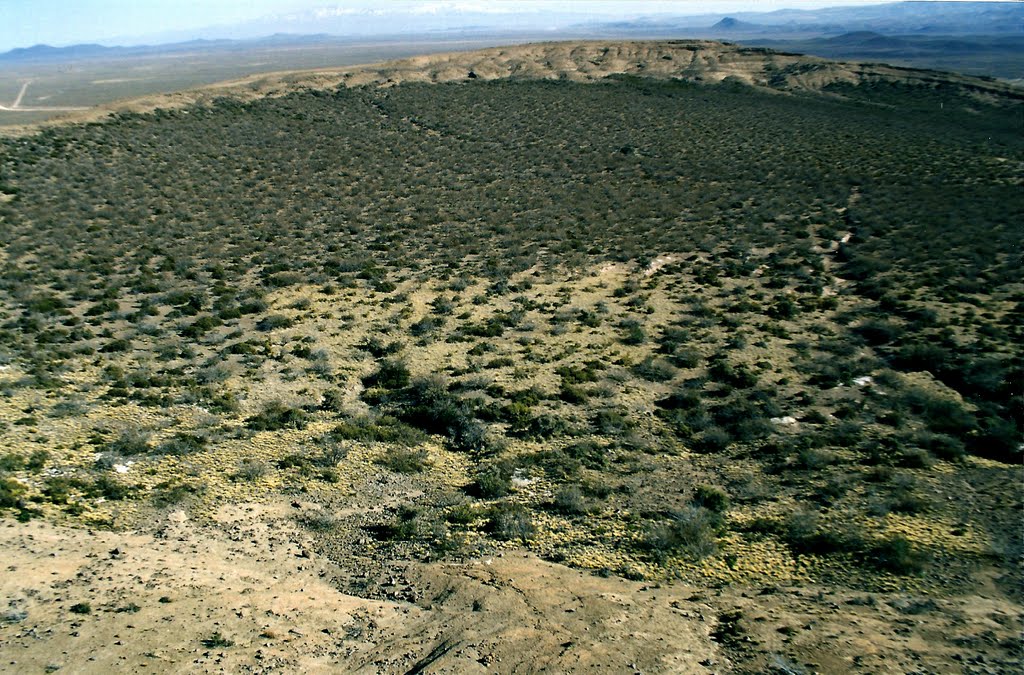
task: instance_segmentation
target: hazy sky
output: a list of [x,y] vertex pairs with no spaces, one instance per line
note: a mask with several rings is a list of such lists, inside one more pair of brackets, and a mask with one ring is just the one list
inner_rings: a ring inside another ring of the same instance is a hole
[[624,17],[663,13],[687,15],[717,12],[768,11],[787,7],[805,9],[833,6],[880,4],[880,0],[516,0],[157,0],[0,0],[0,51],[42,43],[57,45],[91,42],[130,44],[166,35],[188,40],[190,31],[217,26],[225,26],[275,16],[285,16],[319,9],[337,13],[392,12],[431,14],[455,10],[496,13],[530,11],[573,12]]

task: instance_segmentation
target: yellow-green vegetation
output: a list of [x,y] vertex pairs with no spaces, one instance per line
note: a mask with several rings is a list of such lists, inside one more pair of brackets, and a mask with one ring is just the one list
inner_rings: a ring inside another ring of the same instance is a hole
[[4,449],[0,506],[8,514],[118,527],[143,521],[156,510],[183,508],[202,519],[222,504],[298,494],[323,506],[300,517],[327,555],[462,556],[523,545],[553,560],[609,574],[722,582],[827,580],[888,588],[957,582],[973,566],[1019,547],[1012,463],[1019,460],[1022,286],[1014,253],[1023,216],[1018,101],[979,101],[938,88],[835,87],[834,96],[769,94],[727,83],[715,87],[616,77],[600,83],[501,82],[304,92],[244,104],[233,101],[44,132],[0,145],[0,257],[0,429]]

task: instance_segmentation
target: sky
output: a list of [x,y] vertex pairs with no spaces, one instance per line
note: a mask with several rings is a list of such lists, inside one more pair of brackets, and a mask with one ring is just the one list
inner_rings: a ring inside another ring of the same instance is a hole
[[252,32],[268,34],[268,28],[278,25],[283,33],[298,16],[329,16],[393,13],[429,18],[447,12],[478,12],[498,14],[528,11],[546,13],[570,12],[621,18],[659,14],[695,15],[709,13],[747,11],[770,11],[783,8],[812,9],[820,7],[880,4],[880,0],[493,0],[0,0],[0,51],[43,43],[55,46],[92,42],[128,45],[190,39],[196,37],[240,37],[246,24]]

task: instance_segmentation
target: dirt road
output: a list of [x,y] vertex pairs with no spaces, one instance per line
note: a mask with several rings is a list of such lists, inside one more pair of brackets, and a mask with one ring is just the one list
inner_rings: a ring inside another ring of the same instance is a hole
[[13,104],[9,107],[0,105],[0,111],[9,112],[52,112],[79,111],[89,109],[85,107],[58,106],[54,107],[21,107],[21,102],[26,92],[31,80],[27,80],[23,84]]

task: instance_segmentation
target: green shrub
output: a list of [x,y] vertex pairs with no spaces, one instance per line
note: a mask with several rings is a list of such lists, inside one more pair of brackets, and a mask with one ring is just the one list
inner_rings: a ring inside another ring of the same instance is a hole
[[421,472],[428,467],[428,452],[424,449],[411,449],[403,447],[391,447],[386,450],[383,456],[375,460],[376,463],[398,473],[412,474]]
[[482,465],[477,471],[472,489],[477,495],[484,498],[497,498],[507,495],[511,488],[512,468],[505,462],[493,462]]
[[621,340],[624,344],[631,345],[638,345],[643,344],[646,340],[646,334],[641,324],[635,320],[630,319],[620,322],[619,327],[622,332]]
[[220,631],[215,631],[211,636],[202,640],[201,642],[204,647],[211,649],[225,648],[233,646],[234,642],[223,635]]
[[835,453],[829,450],[810,446],[799,447],[793,466],[796,468],[811,471],[817,471],[836,463],[837,457]]
[[256,431],[276,431],[286,429],[304,429],[307,423],[307,414],[301,409],[288,406],[280,401],[273,401],[264,405],[263,409],[257,414],[250,417],[246,420],[246,424],[249,429]]
[[444,324],[443,319],[429,317],[425,317],[420,320],[410,325],[409,330],[411,335],[415,337],[422,337],[433,334],[441,328]]
[[527,509],[523,505],[508,503],[501,503],[492,508],[488,522],[488,531],[498,538],[504,540],[518,540],[525,545],[535,532],[535,527]]
[[14,453],[7,453],[0,458],[0,471],[17,471],[23,469],[25,466],[25,459],[20,454]]
[[163,508],[179,504],[189,498],[190,496],[200,494],[205,488],[200,484],[186,483],[182,483],[174,481],[167,481],[159,484],[154,487],[151,498],[152,504],[158,508]]
[[972,454],[1009,464],[1021,464],[1023,443],[1021,431],[1013,421],[983,410],[977,415],[978,423],[978,432],[967,437],[967,446]]
[[608,436],[613,436],[622,434],[634,428],[636,424],[624,414],[617,410],[600,410],[593,416],[592,421],[594,426],[600,434]]
[[453,524],[465,526],[471,524],[477,520],[480,515],[477,510],[473,508],[470,504],[464,503],[460,503],[451,507],[445,515],[446,521]]
[[61,476],[48,477],[41,492],[51,503],[59,505],[68,503],[73,490],[83,487],[82,483],[79,480]]
[[358,348],[369,353],[373,356],[378,359],[398,353],[404,348],[404,344],[399,341],[394,341],[386,343],[376,336],[370,336],[356,346]]
[[288,328],[295,324],[291,318],[283,315],[275,314],[269,315],[259,320],[256,324],[256,328],[261,331],[266,332],[281,329]]
[[871,564],[879,569],[901,575],[917,574],[924,570],[926,559],[924,554],[914,548],[908,540],[901,536],[896,536],[873,545],[868,551],[868,560]]
[[150,436],[149,432],[136,428],[131,428],[122,431],[118,437],[106,445],[106,450],[119,455],[128,456],[144,454],[151,452],[152,448],[150,444]]
[[100,348],[100,353],[118,353],[130,351],[132,349],[132,345],[131,341],[125,338],[119,338],[110,341]]
[[519,428],[509,430],[510,434],[527,439],[549,439],[566,434],[569,430],[569,425],[564,419],[552,414],[541,413],[530,417],[526,424]]
[[566,515],[580,515],[586,513],[588,509],[583,493],[578,485],[567,485],[558,490],[555,494],[553,502],[553,506],[557,511]]
[[266,464],[259,459],[246,458],[241,461],[233,474],[231,474],[231,479],[237,481],[255,482],[267,474],[268,468]]
[[876,346],[885,345],[891,343],[902,335],[903,331],[901,327],[891,321],[880,319],[871,319],[854,328],[853,332],[863,338],[869,345]]
[[890,365],[895,369],[908,372],[923,371],[943,371],[951,369],[955,359],[953,353],[943,346],[931,343],[912,343],[901,346],[889,359]]
[[780,411],[773,400],[755,396],[748,398],[735,398],[712,408],[710,412],[713,419],[716,424],[727,431],[735,440],[748,441],[764,437],[772,431],[772,426],[767,418],[778,415]]
[[812,512],[797,512],[790,516],[783,526],[781,532],[782,537],[795,553],[823,555],[838,553],[858,553],[864,549],[864,543],[860,534],[851,529],[845,531],[821,526],[817,514]]
[[103,300],[93,305],[85,311],[84,316],[91,317],[101,316],[111,312],[115,312],[119,310],[119,303],[115,300],[110,299],[106,300]]
[[581,442],[571,443],[564,447],[562,451],[567,456],[580,462],[582,466],[592,470],[603,470],[607,469],[609,465],[607,449],[593,441],[579,441]]
[[666,359],[674,366],[678,368],[694,368],[701,364],[702,356],[701,352],[695,348],[682,346],[676,346],[671,351],[659,350],[666,355]]
[[183,327],[179,332],[180,336],[190,339],[196,339],[201,337],[214,328],[221,325],[222,321],[218,318],[210,315],[205,315],[196,319],[194,322]]
[[666,382],[672,379],[676,374],[676,368],[667,361],[663,359],[648,357],[633,367],[634,374],[646,380],[653,382]]
[[715,358],[709,366],[709,375],[714,381],[726,384],[741,389],[747,389],[755,386],[758,382],[758,376],[754,371],[744,364],[733,364],[722,358]]
[[26,491],[25,485],[12,478],[0,478],[0,508],[12,508],[20,505],[22,497]]
[[427,440],[428,436],[418,429],[390,416],[382,416],[375,419],[367,417],[357,417],[346,420],[333,428],[330,434],[333,438],[341,440],[355,440],[365,442],[373,442],[392,443],[407,446],[412,446],[421,444]]
[[[51,295],[41,295],[31,299],[26,303],[25,308],[30,312],[43,314],[62,313],[66,313],[66,304],[58,297]],[[116,311],[116,302],[114,308]]]
[[174,436],[160,444],[153,451],[154,454],[165,455],[172,455],[181,456],[203,451],[208,441],[204,436],[182,432],[178,432]]
[[714,553],[716,549],[716,534],[721,526],[721,517],[707,508],[699,506],[688,506],[678,511],[672,512],[668,521],[655,523],[648,527],[643,540],[644,547],[654,559],[662,562],[673,555],[681,554],[693,560],[698,560]]
[[136,489],[126,485],[108,476],[100,476],[94,480],[92,484],[86,488],[86,495],[93,497],[100,496],[111,501],[120,501],[129,498]]
[[963,404],[951,398],[942,396],[919,388],[912,388],[903,393],[902,402],[909,407],[912,413],[919,415],[928,425],[930,430],[936,433],[963,437],[978,427],[974,416],[964,408]]
[[410,371],[404,362],[393,360],[383,360],[375,372],[363,378],[363,384],[367,387],[377,387],[392,390],[401,389],[409,385],[411,378]]
[[715,453],[724,451],[733,441],[732,437],[728,431],[717,426],[710,426],[702,431],[694,440],[693,445],[694,449],[703,453]]
[[573,404],[585,404],[589,399],[589,394],[582,388],[572,384],[563,381],[560,386],[558,397],[562,401]]
[[523,464],[540,466],[549,477],[557,479],[563,479],[576,476],[579,472],[582,466],[580,461],[570,456],[560,449],[554,448],[540,451],[528,456],[522,460]]
[[667,397],[656,401],[656,405],[663,410],[692,410],[702,407],[702,400],[699,392],[692,389],[680,389]]
[[555,373],[562,379],[563,384],[577,385],[585,383],[596,382],[599,380],[599,372],[604,366],[597,361],[589,361],[582,364],[564,365],[560,366],[555,369]]
[[505,422],[509,425],[509,431],[514,434],[520,432],[526,428],[533,416],[533,411],[531,405],[525,402],[513,401],[502,406],[498,411],[499,415],[499,419]]
[[[262,298],[255,297],[244,300],[238,307],[238,312],[242,315],[262,314],[266,311],[268,307],[266,303]],[[269,330],[273,329],[273,326],[269,326],[263,330]],[[285,325],[281,325],[280,327],[288,327]]]
[[696,488],[692,502],[694,506],[703,507],[712,512],[720,514],[728,510],[730,502],[728,495],[723,489],[712,486],[701,485]]
[[431,433],[438,433],[447,436],[453,449],[465,452],[473,452],[485,449],[488,444],[486,430],[475,418],[468,404],[451,390],[446,380],[439,376],[415,378],[403,393],[402,407],[398,415],[403,421]]
[[329,389],[323,393],[320,408],[322,410],[339,413],[344,411],[344,395],[339,389]]

